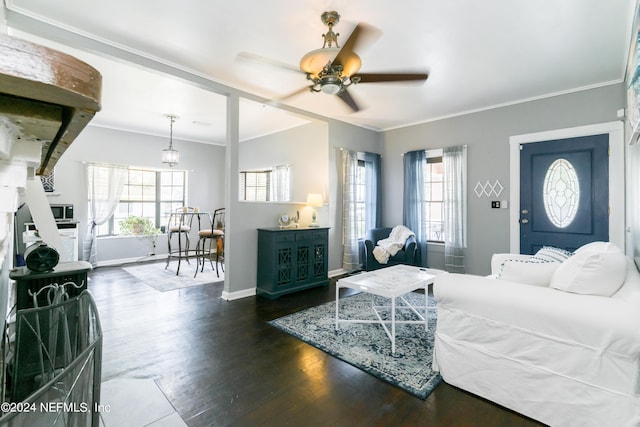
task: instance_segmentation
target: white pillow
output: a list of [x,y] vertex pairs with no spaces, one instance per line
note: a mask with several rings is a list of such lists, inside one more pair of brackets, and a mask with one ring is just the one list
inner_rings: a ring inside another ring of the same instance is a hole
[[625,255],[614,244],[602,244],[606,242],[595,242],[587,247],[583,247],[576,251],[574,255],[563,262],[553,274],[550,285],[552,288],[573,293],[604,296],[608,297],[614,294],[623,284],[626,276],[626,262]]
[[515,282],[537,286],[549,286],[552,275],[561,264],[557,262],[551,262],[529,261],[513,259],[509,259],[504,261],[501,265],[500,271],[497,277],[500,279]]
[[599,241],[595,241],[586,244],[577,249],[574,253],[577,254],[588,251],[603,252],[621,252],[621,250],[614,244],[610,242]]

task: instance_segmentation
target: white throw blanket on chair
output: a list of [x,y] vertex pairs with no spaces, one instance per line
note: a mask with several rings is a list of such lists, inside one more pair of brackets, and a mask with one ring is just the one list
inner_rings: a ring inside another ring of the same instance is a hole
[[412,231],[403,225],[397,225],[391,231],[389,237],[378,241],[376,246],[373,251],[373,255],[380,264],[386,264],[391,256],[394,256],[399,250],[403,248],[408,238],[416,235]]

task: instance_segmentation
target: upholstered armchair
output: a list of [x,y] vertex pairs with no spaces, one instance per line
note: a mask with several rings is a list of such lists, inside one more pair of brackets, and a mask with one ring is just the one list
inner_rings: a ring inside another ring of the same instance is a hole
[[397,252],[394,256],[390,257],[387,264],[380,264],[373,255],[373,251],[378,241],[389,237],[392,227],[383,227],[371,229],[365,234],[364,249],[365,255],[363,264],[364,270],[369,271],[389,266],[398,264],[415,265],[417,245],[416,240],[414,236],[409,237],[406,242],[404,248]]

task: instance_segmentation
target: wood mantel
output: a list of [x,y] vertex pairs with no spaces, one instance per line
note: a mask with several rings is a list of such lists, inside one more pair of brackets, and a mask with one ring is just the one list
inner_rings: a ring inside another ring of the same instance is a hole
[[33,43],[6,35],[0,35],[0,117],[5,119],[0,125],[17,132],[17,138],[41,143],[41,161],[36,171],[38,175],[48,174],[68,147],[100,109],[102,78],[98,71],[84,62],[64,53]]

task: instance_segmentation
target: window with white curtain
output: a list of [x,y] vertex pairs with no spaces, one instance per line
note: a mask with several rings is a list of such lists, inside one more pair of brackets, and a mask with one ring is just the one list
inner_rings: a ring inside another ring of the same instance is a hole
[[359,245],[369,229],[380,226],[381,211],[380,192],[381,158],[379,154],[373,153],[351,151],[346,149],[340,149],[340,154],[342,161],[342,196],[343,234],[342,238],[343,244],[343,268],[347,271],[354,271],[361,268],[361,263],[359,251]]
[[464,272],[464,251],[466,247],[466,174],[467,164],[466,157],[467,145],[461,145],[442,149],[410,151],[404,155],[404,178],[403,219],[406,225],[415,232],[420,254],[420,265],[427,266],[426,242],[444,243],[445,253],[445,270],[452,272]]
[[355,207],[355,216],[354,220],[356,229],[356,234],[359,239],[363,239],[366,233],[366,210],[367,206],[366,199],[366,181],[365,164],[364,160],[358,160],[357,163],[355,179],[356,193],[356,197],[354,201]]
[[425,161],[423,177],[424,177],[424,187],[425,219],[426,225],[427,241],[444,243],[444,179],[442,157],[442,150],[428,150]]
[[116,236],[120,234],[119,221],[133,215],[150,219],[153,224],[159,228],[167,223],[169,213],[180,207],[184,206],[186,202],[186,170],[160,170],[130,167],[127,172],[123,186],[122,193],[114,213],[105,223],[95,227],[99,236]]
[[240,171],[239,196],[239,201],[290,201],[290,165],[278,165],[269,169]]

